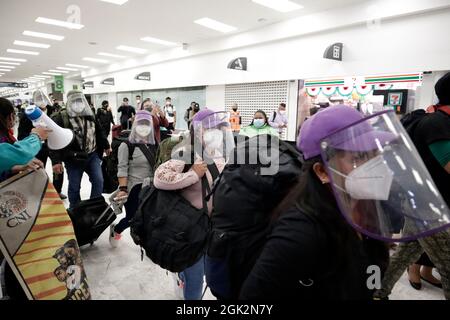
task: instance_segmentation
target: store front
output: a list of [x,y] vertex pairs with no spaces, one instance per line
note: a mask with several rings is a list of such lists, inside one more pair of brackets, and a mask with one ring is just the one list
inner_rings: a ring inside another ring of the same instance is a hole
[[401,116],[415,109],[416,95],[416,91],[422,84],[423,73],[407,73],[403,74],[380,75],[374,76],[359,76],[342,78],[324,79],[309,79],[305,81],[305,94],[310,97],[312,105],[318,107],[326,107],[330,105],[345,104],[352,106],[363,113],[368,115],[385,110],[395,110],[396,113]]

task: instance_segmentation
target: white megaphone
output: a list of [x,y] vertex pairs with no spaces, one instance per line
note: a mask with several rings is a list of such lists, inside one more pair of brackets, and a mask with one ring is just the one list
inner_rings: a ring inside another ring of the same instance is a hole
[[49,149],[54,150],[59,150],[63,149],[69,145],[73,141],[74,135],[72,130],[62,128],[59,126],[43,112],[40,108],[35,105],[31,105],[25,109],[25,113],[28,119],[32,121],[35,127],[44,127],[50,130],[48,137],[47,142]]

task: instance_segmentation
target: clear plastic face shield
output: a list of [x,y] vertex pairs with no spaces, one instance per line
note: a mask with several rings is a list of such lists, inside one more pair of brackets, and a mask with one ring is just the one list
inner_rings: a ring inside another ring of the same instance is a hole
[[68,99],[66,106],[67,112],[70,117],[81,117],[94,116],[93,112],[88,103],[83,93],[81,92],[77,92],[69,94]]
[[153,126],[153,121],[150,113],[148,119],[136,119],[132,125],[131,132],[128,140],[132,143],[140,144],[144,144],[155,145],[155,138]]
[[408,241],[433,234],[450,226],[450,212],[407,133],[393,111],[386,111],[366,118],[325,138],[321,144],[322,158],[326,166],[332,187],[341,212],[349,223],[358,231],[368,236],[384,241]]
[[51,106],[52,104],[50,100],[46,94],[41,90],[37,90],[33,92],[33,100],[36,106],[37,106],[42,109],[44,109],[48,106]]
[[227,161],[231,152],[235,146],[233,135],[229,120],[229,113],[225,112],[217,112],[212,114],[201,121],[193,122],[194,138],[194,147],[198,155],[203,149],[206,156],[205,158],[215,159],[216,158],[222,158]]

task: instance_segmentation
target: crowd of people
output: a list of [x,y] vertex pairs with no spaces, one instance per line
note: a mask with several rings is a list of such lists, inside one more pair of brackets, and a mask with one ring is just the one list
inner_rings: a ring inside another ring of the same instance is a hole
[[[404,128],[393,112],[366,117],[352,107],[341,105],[311,110],[311,116],[302,124],[296,147],[301,159],[301,174],[293,178],[296,182],[271,214],[268,234],[253,265],[234,296],[228,296],[211,281],[211,291],[220,299],[270,300],[291,299],[325,299],[330,300],[388,299],[393,287],[407,268],[411,287],[420,291],[421,279],[443,289],[446,298],[450,300],[450,214],[445,204],[450,205],[450,72],[436,83],[435,89],[439,102],[411,127]],[[168,96],[162,108],[149,98],[142,100],[138,95],[135,109],[126,97],[119,108],[122,139],[117,148],[117,198],[125,199],[125,216],[119,223],[111,225],[109,232],[111,246],[118,247],[123,231],[130,227],[140,204],[140,194],[148,184],[159,190],[176,191],[193,207],[214,215],[215,194],[205,198],[205,189],[213,189],[216,179],[227,167],[228,156],[224,148],[230,135],[233,143],[263,136],[280,137],[288,123],[285,104],[281,103],[276,111],[268,116],[264,110],[256,111],[250,124],[244,127],[236,104],[227,112],[214,112],[193,102],[183,115],[189,130],[181,133],[176,130],[176,110]],[[16,122],[14,108],[10,101],[0,97],[0,182],[28,168],[43,168],[50,157],[53,167],[53,181],[61,199],[65,197],[61,192],[64,167],[67,172],[69,208],[74,209],[81,201],[80,192],[83,173],[87,173],[92,187],[90,198],[102,196],[104,184],[102,160],[114,152],[108,138],[115,123],[108,101],[104,101],[95,114],[81,91],[70,91],[64,109],[54,104],[40,91],[35,91],[34,102],[60,126],[74,131],[74,140],[64,150],[49,150],[44,142],[50,133],[44,128],[34,128],[26,117],[20,118],[18,142],[11,132]],[[205,278],[225,281],[224,273],[213,265],[205,254],[195,262],[174,276],[178,289],[185,300],[197,300],[202,298]],[[372,265],[380,269],[381,284],[369,287],[367,270]],[[173,148],[189,155],[188,159],[174,157],[164,149],[171,141]],[[391,256],[388,243],[401,242]],[[412,176],[405,174],[408,167],[415,168]],[[433,277],[433,267],[439,272],[440,279]],[[412,141],[418,150],[412,148],[407,141]],[[203,152],[196,152],[198,141]],[[229,206],[241,205],[230,200]],[[249,190],[243,184],[241,192]],[[256,216],[259,212],[246,212]],[[422,177],[428,184],[420,183]],[[258,195],[248,194],[249,199]]]

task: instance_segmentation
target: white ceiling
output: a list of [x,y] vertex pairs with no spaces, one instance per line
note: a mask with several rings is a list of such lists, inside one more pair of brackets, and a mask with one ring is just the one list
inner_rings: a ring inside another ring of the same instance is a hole
[[[209,17],[238,28],[236,33],[258,28],[290,18],[352,4],[363,0],[291,0],[304,6],[304,9],[288,13],[281,13],[256,4],[249,0],[130,0],[125,4],[120,6],[95,0],[18,0],[10,1],[0,0],[0,57],[25,58],[27,61],[1,77],[0,81],[17,81],[59,67],[64,67],[68,63],[99,67],[99,64],[83,61],[82,57],[91,57],[112,60],[118,59],[98,56],[97,52],[106,52],[131,57],[135,54],[118,51],[114,49],[119,45],[133,46],[147,49],[149,54],[166,49],[166,47],[140,41],[141,37],[149,36],[179,43],[192,43],[225,36],[219,32],[207,29],[192,22],[203,17]],[[78,31],[34,22],[37,17],[43,17],[64,20],[68,19],[67,8],[71,5],[77,5],[81,10],[81,22],[85,27]],[[24,30],[55,34],[65,36],[64,41],[58,41],[22,36]],[[51,44],[49,49],[21,47],[13,45],[14,40]],[[40,55],[36,56],[8,53],[7,49],[38,51]],[[72,72],[64,76],[79,74],[79,72]],[[266,22],[257,22],[263,17]],[[96,41],[97,45],[92,45],[88,43]]]

